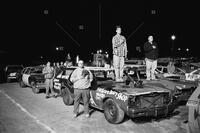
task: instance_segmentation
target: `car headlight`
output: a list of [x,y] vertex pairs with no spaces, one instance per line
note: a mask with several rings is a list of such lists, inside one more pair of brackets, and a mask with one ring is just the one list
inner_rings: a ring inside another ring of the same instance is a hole
[[16,76],[16,73],[11,73],[8,75],[12,76]]
[[173,92],[174,95],[178,95],[181,94],[182,90],[182,87],[180,86],[175,86],[175,88]]
[[184,87],[185,89],[185,85],[184,84],[182,89],[182,87],[177,85],[176,87],[175,85],[175,89],[182,90]]

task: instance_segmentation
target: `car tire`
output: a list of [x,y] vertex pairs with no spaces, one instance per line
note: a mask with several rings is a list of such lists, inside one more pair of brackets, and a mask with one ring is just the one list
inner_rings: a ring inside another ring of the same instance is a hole
[[31,84],[32,90],[34,94],[38,94],[40,90],[38,90],[40,89],[36,87],[35,82],[31,82]]
[[24,88],[26,86],[22,80],[18,82],[20,83],[19,84],[21,88]]
[[64,89],[62,89],[62,93],[63,101],[65,105],[72,105],[74,101],[73,97],[72,96],[66,88]]
[[8,77],[6,80],[7,83],[10,83],[11,81]]
[[125,114],[124,112],[115,101],[112,100],[114,99],[109,99],[105,101],[104,106],[104,115],[106,119],[109,123],[116,124],[118,124],[122,122],[124,118]]

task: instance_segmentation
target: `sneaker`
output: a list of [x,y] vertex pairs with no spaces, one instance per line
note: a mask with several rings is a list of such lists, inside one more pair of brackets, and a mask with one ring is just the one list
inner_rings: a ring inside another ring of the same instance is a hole
[[89,114],[85,114],[85,117],[88,118],[91,116]]
[[148,81],[152,80],[150,78],[146,78],[147,82]]
[[72,118],[77,118],[78,114],[73,114]]
[[45,96],[46,100],[47,99],[51,97],[48,95]]
[[116,79],[116,82],[123,82],[123,79]]

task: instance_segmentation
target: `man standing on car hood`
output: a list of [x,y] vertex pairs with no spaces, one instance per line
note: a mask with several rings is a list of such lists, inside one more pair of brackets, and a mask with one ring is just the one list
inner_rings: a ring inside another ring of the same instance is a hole
[[148,36],[148,43],[147,41],[144,45],[145,56],[146,66],[146,74],[147,78],[145,79],[150,80],[156,80],[155,75],[155,70],[157,67],[158,51],[157,45],[156,42],[153,41],[153,36]]
[[78,116],[79,106],[82,97],[83,100],[84,106],[84,111],[85,117],[89,117],[89,102],[90,96],[89,92],[90,92],[89,88],[91,87],[91,83],[93,80],[93,76],[91,72],[84,67],[84,62],[81,60],[79,60],[78,63],[78,68],[75,69],[72,74],[70,80],[73,84],[74,90],[75,99],[74,97],[74,109],[73,114],[74,112],[73,118],[76,118]]
[[113,52],[113,64],[115,71],[115,78],[117,82],[122,82],[123,80],[123,72],[124,62],[127,57],[127,46],[125,37],[121,35],[121,27],[117,26],[116,29],[116,34],[117,35],[113,36],[112,40]]

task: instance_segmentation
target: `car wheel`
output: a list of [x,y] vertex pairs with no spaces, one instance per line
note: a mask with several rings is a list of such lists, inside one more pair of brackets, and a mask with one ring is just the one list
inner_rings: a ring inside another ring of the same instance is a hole
[[23,81],[22,80],[20,81],[19,82],[21,88],[25,87],[25,85]]
[[113,124],[117,124],[123,121],[125,113],[124,112],[119,106],[116,102],[113,101],[113,99],[109,99],[105,101],[104,106],[104,115],[107,121]]
[[70,95],[69,91],[65,88],[66,89],[62,89],[62,93],[63,101],[65,105],[72,105],[74,101],[72,95]]
[[39,89],[37,88],[35,83],[33,82],[31,82],[31,84],[32,90],[34,94],[38,94],[39,93]]
[[8,77],[6,81],[7,83],[11,83],[9,82],[11,81]]

